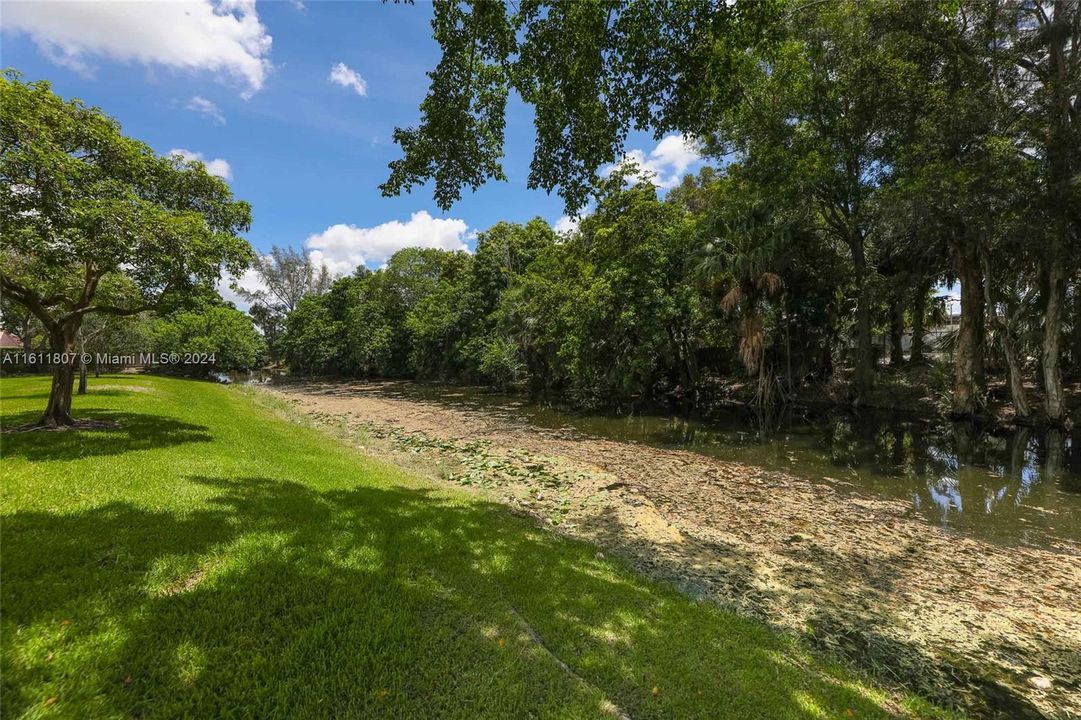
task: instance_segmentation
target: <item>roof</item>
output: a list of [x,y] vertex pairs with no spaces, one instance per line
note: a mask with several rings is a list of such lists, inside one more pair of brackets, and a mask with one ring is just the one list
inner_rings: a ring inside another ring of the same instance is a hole
[[5,331],[0,331],[0,349],[22,349],[23,345],[21,338],[15,334]]

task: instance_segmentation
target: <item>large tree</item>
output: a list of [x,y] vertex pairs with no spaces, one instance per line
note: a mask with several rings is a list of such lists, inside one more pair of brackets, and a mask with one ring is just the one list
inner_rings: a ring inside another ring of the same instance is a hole
[[537,140],[528,185],[558,191],[572,212],[582,207],[596,183],[598,168],[621,157],[629,129],[652,129],[659,137],[670,130],[699,138],[716,137],[715,153],[754,155],[747,165],[758,165],[793,197],[803,195],[818,208],[822,229],[849,250],[857,314],[855,373],[857,395],[870,387],[872,371],[870,279],[874,266],[867,258],[873,241],[868,202],[882,170],[880,116],[890,110],[886,97],[903,79],[904,68],[892,63],[866,24],[869,9],[854,2],[770,2],[732,3],[710,0],[670,3],[636,0],[619,3],[547,3],[527,0],[521,3],[437,4],[432,28],[444,54],[434,72],[419,126],[394,132],[404,157],[393,162],[383,193],[394,194],[433,179],[436,201],[445,208],[458,199],[462,187],[475,188],[489,178],[500,178],[506,96],[512,88],[534,109]]
[[325,264],[316,265],[308,254],[289,247],[274,246],[269,254],[257,256],[253,263],[253,268],[263,287],[248,290],[234,281],[233,290],[250,303],[249,313],[257,325],[262,331],[273,359],[279,359],[282,334],[285,329],[285,317],[295,310],[306,296],[321,296],[329,290],[331,283],[330,274]]
[[876,5],[839,1],[794,6],[787,23],[787,38],[759,63],[746,65],[741,73],[742,96],[719,125],[711,143],[716,154],[738,153],[749,175],[773,197],[793,207],[809,203],[820,233],[847,251],[852,271],[851,284],[855,302],[855,348],[853,384],[857,401],[871,388],[875,360],[872,347],[873,301],[872,292],[876,279],[875,245],[879,242],[873,199],[892,159],[884,131],[888,119],[907,103],[909,65],[895,51],[891,36],[875,27]]
[[[953,411],[960,416],[981,412],[983,401],[983,362],[988,345],[984,318],[988,315],[1007,356],[1015,354],[1008,319],[1026,308],[1010,308],[1010,297],[1023,298],[1031,305],[1033,276],[1040,290],[1042,319],[1040,358],[1048,419],[1056,424],[1066,421],[1060,368],[1067,284],[1077,275],[1081,221],[1081,132],[1078,127],[1077,87],[1081,86],[1081,14],[1076,0],[1003,3],[992,0],[970,0],[956,4],[905,3],[883,17],[904,42],[900,45],[915,68],[913,87],[918,87],[919,102],[908,108],[893,131],[901,146],[892,168],[896,188],[910,197],[914,223],[923,244],[945,241],[952,260],[951,275],[961,283],[962,317],[954,354]],[[1011,386],[1020,394],[1020,358],[1014,358]],[[1021,395],[1017,395],[1019,415],[1028,410]]]
[[1040,223],[1041,257],[1040,264],[1044,330],[1040,356],[1046,401],[1045,412],[1051,423],[1062,424],[1067,420],[1061,372],[1062,344],[1068,281],[1078,282],[1078,272],[1081,267],[1081,91],[1081,4],[1076,0],[1031,0],[1011,6],[1009,45],[1028,94],[1017,104],[1025,131],[1021,144],[1025,152],[1035,157],[1041,171],[1041,180],[1037,185],[1038,197],[1032,217]]
[[309,295],[321,295],[329,290],[331,282],[330,274],[325,264],[316,266],[309,255],[290,247],[282,248],[275,245],[269,254],[256,257],[253,262],[253,268],[266,288],[249,291],[238,287],[238,292],[246,299],[279,306],[286,312],[292,312],[303,298]]
[[93,313],[128,316],[178,303],[197,289],[213,286],[224,269],[236,275],[251,261],[252,249],[239,234],[250,226],[250,205],[234,200],[227,183],[209,174],[201,163],[157,155],[149,146],[123,135],[117,122],[94,107],[56,96],[47,82],[24,83],[11,71],[0,80],[0,230],[5,240],[0,256],[0,293],[30,310],[41,323],[49,339],[53,380],[49,401],[40,423],[47,426],[72,425],[71,407],[77,337],[84,318]]

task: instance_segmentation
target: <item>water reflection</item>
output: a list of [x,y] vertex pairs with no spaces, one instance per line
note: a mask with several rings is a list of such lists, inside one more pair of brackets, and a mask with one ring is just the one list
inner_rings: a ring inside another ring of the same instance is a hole
[[[841,469],[843,482],[889,497],[908,499],[915,512],[934,522],[977,536],[1002,541],[1047,545],[1062,539],[1081,540],[1081,468],[1074,453],[1075,440],[1056,430],[1036,432],[1029,428],[993,433],[965,423],[930,424],[894,415],[873,413],[860,415],[835,414],[814,418],[803,416],[775,425],[776,431],[752,448],[715,444],[710,454],[720,455],[733,450],[740,460],[777,467],[777,449],[789,456],[786,470],[810,477],[832,478]],[[736,421],[732,417],[714,420],[721,426]],[[752,416],[743,421],[760,422]]]
[[811,412],[790,410],[763,415],[739,409],[716,412],[705,420],[659,416],[624,416],[582,415],[478,390],[402,383],[380,391],[500,413],[508,419],[595,436],[689,450],[716,457],[777,469],[833,484],[841,491],[865,491],[909,502],[912,512],[930,521],[973,536],[1000,542],[1047,546],[1061,540],[1081,541],[1081,460],[1078,456],[1078,438],[1056,430],[1038,432],[1026,427],[1009,432],[990,432],[965,423],[933,423],[892,413]]
[[255,369],[257,370],[227,373],[219,373],[220,378],[216,378],[219,382],[223,382],[229,384],[270,384],[286,377],[287,375],[286,371],[279,369]]

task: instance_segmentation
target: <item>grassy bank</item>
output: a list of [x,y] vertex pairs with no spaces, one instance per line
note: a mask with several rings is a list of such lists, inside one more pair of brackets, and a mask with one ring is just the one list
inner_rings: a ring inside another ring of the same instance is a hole
[[[3,717],[610,717],[618,711],[639,718],[783,718],[931,716],[933,711],[912,698],[889,696],[766,629],[634,575],[586,545],[559,539],[496,507],[430,488],[395,468],[365,458],[331,438],[280,419],[233,389],[176,379],[121,376],[92,380],[90,395],[75,399],[77,416],[119,422],[118,430],[3,435],[2,561]],[[43,407],[49,383],[42,377],[0,380],[4,427],[30,422]]]

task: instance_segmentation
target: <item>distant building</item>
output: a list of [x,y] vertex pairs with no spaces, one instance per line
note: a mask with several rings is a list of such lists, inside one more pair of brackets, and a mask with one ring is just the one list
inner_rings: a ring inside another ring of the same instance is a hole
[[5,331],[0,331],[0,351],[7,350],[23,350],[23,342],[20,337],[12,333]]

